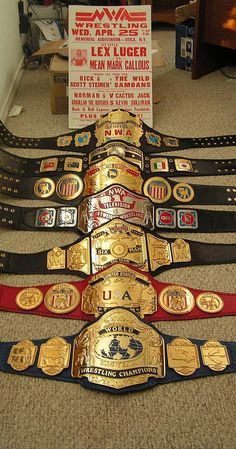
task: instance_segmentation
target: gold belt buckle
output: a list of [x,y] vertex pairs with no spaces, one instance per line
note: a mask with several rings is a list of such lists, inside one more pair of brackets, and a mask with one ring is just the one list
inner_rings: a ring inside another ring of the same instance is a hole
[[84,192],[84,196],[93,194],[102,190],[111,185],[115,184],[119,184],[124,185],[130,190],[140,193],[142,192],[143,181],[140,170],[136,166],[132,165],[116,156],[111,156],[102,161],[101,161],[92,166],[88,169],[84,178],[85,187]]
[[160,267],[174,263],[191,261],[191,252],[188,242],[182,239],[177,239],[170,244],[167,240],[162,239],[144,231],[141,227],[133,225],[121,219],[114,219],[108,223],[95,229],[90,236],[83,239],[72,245],[66,250],[59,248],[54,248],[47,252],[47,269],[50,270],[67,268],[74,271],[80,271],[86,274],[95,273],[104,268],[116,262],[123,263],[129,263],[143,271],[148,271],[150,264],[151,271],[155,272]]
[[149,325],[141,321],[132,313],[124,309],[113,309],[100,318],[99,320],[82,331],[82,333],[76,337],[74,341],[72,361],[72,377],[77,378],[86,378],[92,383],[104,385],[117,389],[119,389],[144,383],[148,381],[149,377],[160,378],[165,377],[165,345],[164,340],[160,334]]
[[105,116],[101,117],[96,123],[95,136],[97,138],[97,142],[96,146],[99,147],[104,143],[116,139],[123,140],[132,144],[136,146],[136,147],[140,147],[140,140],[143,134],[143,129],[141,119],[137,116],[132,116],[129,112],[120,110],[116,110],[109,113]]
[[153,314],[157,309],[157,293],[146,274],[137,273],[125,265],[117,264],[102,272],[92,276],[82,294],[81,310],[87,314],[92,314],[97,317],[102,313],[116,307],[121,307],[130,309],[142,317],[147,314]]
[[124,262],[133,264],[142,270],[147,271],[148,269],[148,258],[147,249],[144,231],[140,227],[132,225],[119,219],[115,219],[111,222],[101,227],[91,233],[92,261],[92,272],[95,273],[101,269],[104,268],[114,262]]

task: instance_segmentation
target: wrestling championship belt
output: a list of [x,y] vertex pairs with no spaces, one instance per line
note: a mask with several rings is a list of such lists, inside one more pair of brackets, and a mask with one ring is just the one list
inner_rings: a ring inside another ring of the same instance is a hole
[[0,193],[9,196],[18,198],[35,199],[44,199],[56,202],[62,204],[68,204],[77,206],[83,197],[96,194],[106,188],[115,184],[119,184],[136,193],[141,194],[150,199],[153,203],[171,205],[187,204],[210,205],[226,205],[236,204],[236,186],[215,186],[191,184],[184,182],[175,182],[169,179],[168,180],[160,176],[151,176],[146,174],[142,174],[138,167],[128,163],[116,156],[111,156],[106,159],[92,166],[84,173],[79,175],[73,172],[61,175],[54,176],[44,175],[41,177],[22,177],[14,175],[10,175],[0,170]]
[[23,288],[0,285],[0,310],[4,311],[31,314],[43,316],[91,321],[103,313],[116,307],[122,307],[134,312],[147,321],[198,319],[232,315],[236,315],[236,294],[199,290],[174,284],[160,282],[148,274],[124,264],[116,264],[94,275],[90,275],[86,280],[74,282],[63,282],[56,284],[34,286]]
[[75,275],[85,278],[90,274],[94,274],[116,262],[123,263],[128,263],[145,272],[149,272],[154,275],[173,268],[202,265],[236,263],[236,244],[209,244],[186,240],[179,238],[162,238],[156,234],[146,231],[139,226],[132,225],[120,219],[115,219],[98,228],[85,238],[80,238],[73,244],[60,247],[55,247],[47,251],[31,254],[16,254],[0,250],[0,272],[14,274],[68,274]]
[[156,385],[214,375],[232,373],[236,371],[236,342],[221,342],[214,340],[199,340],[185,337],[165,335],[152,325],[145,322],[130,311],[120,308],[116,308],[107,312],[92,324],[85,325],[79,333],[68,337],[57,337],[41,340],[24,340],[17,342],[0,342],[0,370],[12,374],[19,374],[81,384],[84,387],[112,393],[124,393],[140,391]]
[[186,176],[225,175],[236,175],[236,159],[194,159],[169,156],[165,157],[157,157],[144,154],[141,149],[126,144],[121,142],[118,143],[114,141],[107,144],[84,155],[76,156],[72,154],[54,156],[34,159],[21,157],[8,152],[0,148],[0,169],[7,173],[17,175],[23,177],[41,177],[44,173],[51,176],[64,174],[70,172],[80,173],[84,171],[94,164],[102,161],[110,156],[117,156],[126,162],[131,163],[140,168],[143,173],[161,173],[162,177],[175,176],[182,177]]
[[232,232],[236,231],[236,212],[230,211],[218,211],[188,208],[167,208],[152,204],[148,198],[138,195],[119,185],[115,185],[104,190],[98,194],[86,197],[81,201],[78,207],[69,206],[43,207],[36,208],[32,207],[21,207],[4,203],[0,203],[0,227],[7,227],[15,230],[34,231],[70,231],[80,234],[86,234],[115,218],[119,218],[131,223],[143,226],[147,229],[172,232],[200,232],[204,233],[223,232]]
[[26,148],[51,149],[86,153],[90,150],[100,146],[112,140],[121,140],[141,148],[144,153],[150,152],[157,153],[182,150],[190,148],[210,148],[236,146],[236,135],[188,138],[181,138],[165,135],[147,126],[138,116],[123,110],[115,110],[103,116],[93,124],[87,127],[65,134],[53,137],[39,138],[26,138],[13,135],[0,121],[0,139],[3,144],[10,147],[19,148]]

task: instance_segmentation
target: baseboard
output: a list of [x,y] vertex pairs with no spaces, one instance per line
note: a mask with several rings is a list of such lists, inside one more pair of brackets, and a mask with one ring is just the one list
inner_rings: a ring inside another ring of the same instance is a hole
[[15,95],[17,91],[23,75],[24,71],[22,68],[24,60],[24,55],[23,55],[17,68],[13,79],[10,87],[6,95],[5,100],[5,101],[1,110],[0,111],[0,118],[4,123],[6,120]]

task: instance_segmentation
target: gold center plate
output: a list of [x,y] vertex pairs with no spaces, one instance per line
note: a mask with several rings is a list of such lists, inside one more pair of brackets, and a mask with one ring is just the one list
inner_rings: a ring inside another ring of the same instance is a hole
[[102,144],[115,139],[123,140],[132,144],[136,146],[136,147],[140,147],[140,140],[143,134],[142,121],[138,116],[132,116],[129,112],[120,110],[116,110],[109,113],[102,117],[96,122],[95,135],[97,139],[97,147],[102,145]]
[[119,389],[148,382],[149,377],[161,378],[165,377],[165,344],[163,339],[156,330],[140,320],[132,313],[124,309],[113,309],[105,314],[96,322],[85,329],[75,338],[74,343],[72,361],[72,377],[79,378],[85,377],[92,383]]
[[124,262],[131,263],[142,270],[147,271],[148,269],[148,259],[145,235],[144,231],[140,228],[127,223],[118,219],[116,219],[105,225],[100,227],[91,233],[92,267],[92,272],[95,273],[101,269],[114,262]]
[[84,177],[84,181],[85,185],[84,195],[91,195],[100,191],[111,185],[115,184],[119,184],[123,185],[130,190],[134,192],[141,193],[142,189],[143,181],[140,170],[135,166],[128,163],[116,156],[110,156],[103,161],[91,166],[87,171]]
[[94,314],[97,316],[106,311],[115,307],[122,307],[130,309],[134,311],[142,317],[147,314],[153,314],[157,309],[157,294],[150,281],[147,276],[136,272],[124,265],[117,264],[100,273],[93,275],[82,294],[81,310],[87,314]]
[[136,194],[118,185],[113,185],[102,192],[83,199],[78,208],[78,214],[80,218],[79,223],[79,228],[84,232],[89,232],[112,219],[119,218],[123,219],[129,222],[134,223],[148,227],[152,229],[154,226],[154,215],[153,206],[150,201],[146,198]]

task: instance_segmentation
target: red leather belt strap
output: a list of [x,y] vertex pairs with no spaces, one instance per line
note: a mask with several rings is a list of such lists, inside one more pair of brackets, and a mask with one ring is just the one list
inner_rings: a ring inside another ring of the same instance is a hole
[[12,287],[0,284],[0,310],[10,312],[26,313],[50,317],[74,319],[90,321],[106,310],[115,306],[129,307],[144,317],[146,321],[194,319],[216,317],[236,314],[236,293],[228,293],[198,290],[196,289],[158,281],[148,274],[125,264],[116,264],[84,280],[66,283],[42,285],[35,287]]

